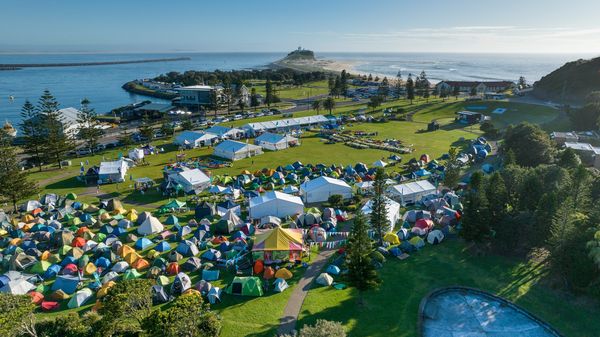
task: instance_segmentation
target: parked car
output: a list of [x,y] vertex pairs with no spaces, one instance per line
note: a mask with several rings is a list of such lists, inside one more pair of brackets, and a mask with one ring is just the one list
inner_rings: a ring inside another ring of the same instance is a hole
[[88,155],[92,153],[90,149],[88,148],[81,148],[76,150],[76,154],[79,156],[83,156]]
[[234,120],[240,120],[244,117],[243,116],[238,114],[234,116],[233,119]]

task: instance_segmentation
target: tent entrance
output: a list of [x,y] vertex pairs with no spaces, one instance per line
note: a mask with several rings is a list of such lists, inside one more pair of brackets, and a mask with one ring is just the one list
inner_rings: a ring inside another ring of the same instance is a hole
[[233,284],[232,285],[232,294],[241,295],[242,293],[242,287],[243,287],[241,283],[237,282]]

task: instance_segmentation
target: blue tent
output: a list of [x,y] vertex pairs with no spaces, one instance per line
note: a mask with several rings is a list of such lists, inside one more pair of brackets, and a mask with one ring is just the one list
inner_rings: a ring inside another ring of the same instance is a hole
[[143,237],[144,238],[140,238],[136,241],[135,246],[136,249],[144,250],[145,249],[153,244],[152,241],[147,238]]
[[164,224],[170,225],[174,225],[179,223],[179,222],[178,218],[174,215],[169,215],[165,221]]
[[205,259],[211,261],[216,261],[219,257],[220,259],[221,254],[220,252],[214,249],[210,249],[206,251],[201,255],[202,260],[203,259]]
[[219,270],[203,270],[202,273],[202,280],[209,281],[215,281],[219,279]]
[[171,247],[169,243],[165,241],[161,241],[155,248],[155,250],[159,252],[163,252],[167,251],[171,249]]
[[330,274],[331,275],[339,275],[340,273],[340,268],[338,266],[334,265],[329,265],[327,269],[326,268],[326,273]]
[[45,280],[50,279],[56,276],[57,276],[61,269],[61,266],[56,264],[53,264],[46,270],[42,276],[43,279]]
[[67,265],[72,263],[75,264],[77,263],[77,259],[72,256],[66,256],[61,262],[61,267],[63,267]]
[[413,173],[418,177],[422,177],[431,175],[431,172],[428,171],[424,169],[421,169]]
[[199,252],[198,247],[192,242],[188,240],[183,240],[185,241],[180,242],[176,249],[177,252],[184,256],[194,256],[198,254]]
[[8,276],[4,275],[0,275],[0,287],[2,287],[9,283],[10,282],[10,278]]
[[59,276],[53,284],[51,290],[54,291],[61,290],[68,294],[73,294],[77,289],[78,284],[81,280],[80,277],[63,275],[64,276]]
[[115,227],[111,234],[112,234],[116,236],[120,236],[126,234],[127,232],[126,230],[120,227]]
[[109,267],[111,264],[110,260],[108,258],[104,257],[99,257],[95,262],[95,266],[100,267],[105,269]]
[[113,232],[115,228],[109,225],[103,225],[100,229],[100,233],[107,234],[107,235],[113,233]]
[[84,213],[79,216],[79,217],[82,222],[84,222],[91,221],[92,217],[91,215],[87,213]]

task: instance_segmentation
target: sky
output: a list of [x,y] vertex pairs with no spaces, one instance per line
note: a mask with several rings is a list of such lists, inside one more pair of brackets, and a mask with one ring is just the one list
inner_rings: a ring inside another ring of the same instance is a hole
[[213,1],[191,0],[109,0],[95,1],[73,0],[3,0],[0,12],[0,52],[252,52],[287,51],[300,46],[320,52],[430,52],[529,53],[600,53],[600,21],[596,18],[600,11],[600,0],[504,0],[500,1],[478,0],[360,0],[221,0]]

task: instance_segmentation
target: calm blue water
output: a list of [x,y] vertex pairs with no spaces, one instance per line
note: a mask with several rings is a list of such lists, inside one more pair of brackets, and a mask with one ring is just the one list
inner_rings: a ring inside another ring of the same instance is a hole
[[[279,53],[187,53],[165,54],[52,54],[23,55],[0,54],[0,63],[93,62],[188,56],[192,59],[187,61],[97,66],[49,68],[26,68],[15,71],[0,71],[0,122],[7,120],[17,124],[20,119],[19,110],[26,99],[36,101],[44,89],[48,89],[56,96],[62,107],[78,106],[81,99],[85,97],[91,101],[94,108],[100,113],[108,112],[113,108],[149,98],[129,94],[121,89],[121,85],[132,79],[153,77],[169,71],[202,70],[225,70],[261,67],[284,56],[285,52]],[[320,53],[317,57],[353,62],[357,71],[395,76],[400,69],[405,79],[409,71],[416,75],[424,69],[432,80],[477,80],[490,79],[517,80],[520,75],[524,75],[528,80],[533,81],[560,66],[567,61],[591,55],[499,55],[416,53]],[[7,98],[12,95],[16,98],[12,102]],[[156,103],[162,100],[150,99]]]

